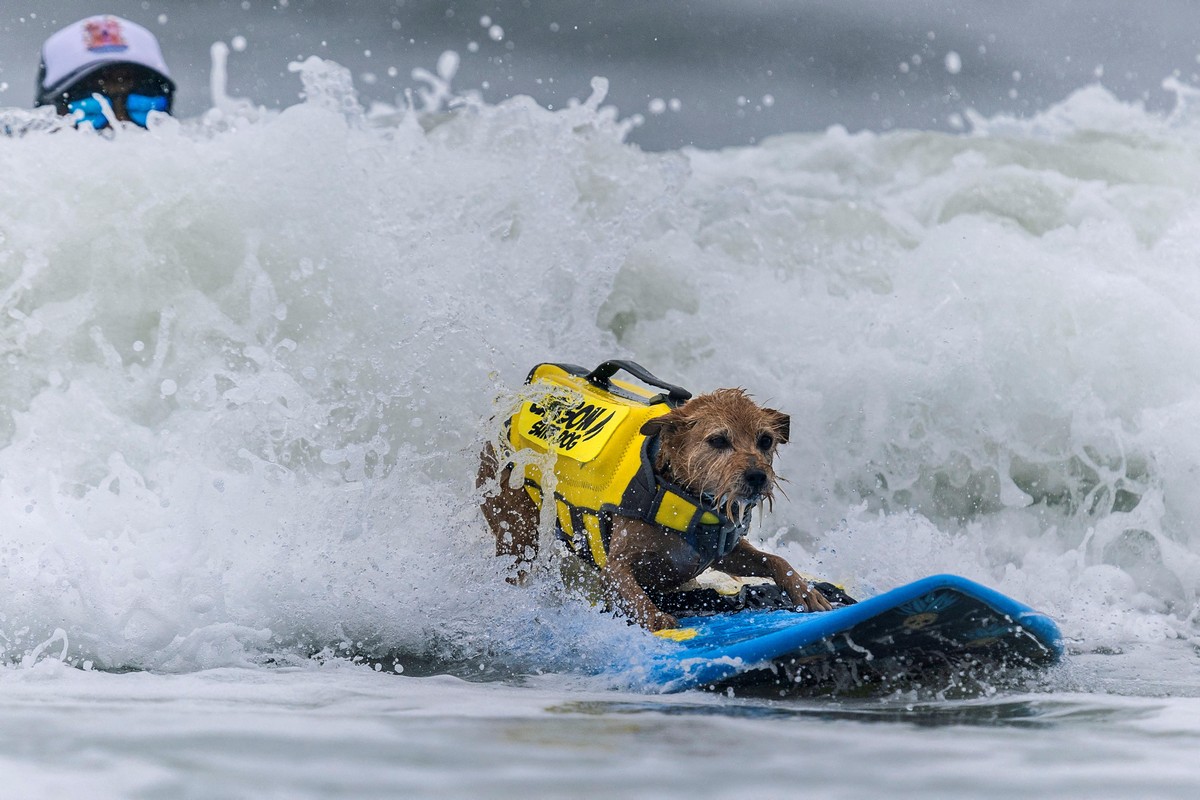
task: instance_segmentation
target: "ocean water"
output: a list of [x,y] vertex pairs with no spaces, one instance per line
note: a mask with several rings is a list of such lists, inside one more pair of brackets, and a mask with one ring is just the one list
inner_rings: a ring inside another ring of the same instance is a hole
[[[522,96],[494,103],[453,87],[460,60],[451,53],[428,65],[413,107],[363,107],[348,69],[314,57],[291,67],[305,100],[273,110],[229,96],[218,46],[210,110],[105,137],[65,128],[42,112],[3,110],[0,180],[0,762],[11,797],[701,797],[825,793],[848,797],[1194,797],[1199,781],[1197,593],[1200,583],[1196,466],[1200,461],[1200,130],[1194,90],[1174,81],[1171,111],[1148,110],[1094,85],[1031,117],[966,115],[964,132],[823,130],[722,150],[644,150],[628,143],[633,122],[606,102],[607,82],[554,110]],[[961,573],[1054,616],[1068,641],[1065,663],[1046,672],[951,693],[934,686],[863,697],[653,695],[595,673],[660,645],[558,590],[548,568],[525,589],[507,585],[476,507],[476,456],[534,362],[588,362],[628,356],[695,392],[735,384],[792,415],[792,438],[778,462],[787,493],[754,535],[797,565],[866,596],[935,572]]]
[[1122,0],[1063,2],[968,0],[677,0],[669,4],[624,0],[521,0],[105,0],[56,0],[52,3],[11,0],[0,7],[0,106],[31,107],[41,42],[59,28],[93,13],[114,13],[145,25],[158,36],[178,87],[174,109],[189,118],[209,109],[209,46],[216,40],[230,44],[230,92],[276,110],[296,104],[300,88],[286,64],[316,54],[350,69],[364,106],[376,102],[397,105],[421,84],[413,70],[429,70],[443,50],[455,50],[462,61],[454,84],[477,92],[491,104],[525,94],[547,108],[564,108],[571,98],[586,97],[592,76],[610,79],[609,100],[627,118],[642,118],[625,140],[649,150],[748,145],[774,134],[799,131],[819,132],[836,123],[852,131],[907,129],[964,131],[966,111],[1027,117],[1055,106],[1083,85],[1102,84],[1117,97],[1161,113],[1174,107],[1174,94],[1162,85],[1166,76],[1200,84],[1200,37],[1188,22],[1196,11],[1191,0],[1157,0],[1140,4],[1135,15]]

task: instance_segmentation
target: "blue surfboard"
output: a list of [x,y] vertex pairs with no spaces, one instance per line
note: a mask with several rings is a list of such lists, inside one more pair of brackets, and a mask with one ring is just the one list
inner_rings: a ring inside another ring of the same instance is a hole
[[700,687],[765,683],[818,681],[836,671],[843,675],[872,673],[878,675],[971,665],[987,668],[1040,667],[1055,663],[1063,653],[1062,637],[1056,623],[1047,616],[995,590],[955,575],[933,575],[855,604],[816,614],[784,610],[751,611],[681,618],[679,628],[657,634],[670,644],[631,669],[627,663],[620,672],[632,683],[654,691],[674,692]]

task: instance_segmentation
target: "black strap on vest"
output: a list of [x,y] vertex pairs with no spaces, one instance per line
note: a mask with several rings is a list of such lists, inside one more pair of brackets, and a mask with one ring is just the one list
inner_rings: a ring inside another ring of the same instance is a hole
[[[653,473],[651,454],[657,450],[657,440],[648,439],[643,445],[641,468],[626,490],[619,506],[608,504],[597,510],[576,507],[556,493],[552,501],[566,505],[572,530],[565,530],[556,511],[556,526],[559,535],[579,557],[595,566],[584,521],[584,514],[597,516],[603,551],[608,552],[614,516],[631,517],[663,528],[655,519],[667,494],[675,495],[695,507],[693,514],[684,530],[666,528],[676,533],[709,565],[728,555],[747,532],[751,521],[751,510],[747,509],[740,523],[735,522],[708,503]],[[719,520],[715,523],[702,523],[704,513],[712,513]],[[540,490],[536,483],[526,479],[525,484]]]
[[[748,530],[751,519],[751,510],[747,509],[740,522],[735,522],[710,504],[654,473],[653,461],[659,445],[658,437],[647,437],[642,447],[640,469],[626,489],[619,507],[605,507],[602,511],[617,515],[632,517],[657,525],[656,516],[665,497],[669,494],[679,497],[696,508],[686,528],[678,532],[689,546],[710,564],[729,554]],[[706,512],[718,517],[717,523],[704,523],[700,521]]]

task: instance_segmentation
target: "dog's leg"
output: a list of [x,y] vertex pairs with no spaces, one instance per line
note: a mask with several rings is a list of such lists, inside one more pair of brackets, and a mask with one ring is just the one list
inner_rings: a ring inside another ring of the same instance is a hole
[[782,557],[760,551],[743,538],[739,541],[734,550],[713,565],[717,569],[733,575],[756,577],[769,577],[788,594],[793,603],[810,611],[823,611],[832,609],[832,604],[816,589],[810,586],[806,580]]
[[621,610],[634,621],[651,631],[655,631],[678,627],[678,622],[675,617],[659,610],[639,584],[630,568],[619,562],[615,563],[610,560],[601,572],[601,576],[608,600]]
[[640,522],[617,519],[610,540],[606,563],[600,574],[608,600],[636,622],[651,631],[679,627],[676,618],[659,610],[636,577],[636,573],[663,575],[669,570],[655,546],[646,542],[647,535],[653,536],[655,532],[645,530]]
[[[475,488],[485,492],[481,504],[481,510],[494,535],[497,555],[516,556],[513,566],[517,571],[516,582],[523,582],[527,573],[538,552],[538,537],[539,513],[536,504],[523,487],[512,488],[510,484],[512,465],[507,465],[501,470],[498,458],[492,445],[488,443],[481,454],[480,464]],[[489,493],[498,481],[495,495]]]

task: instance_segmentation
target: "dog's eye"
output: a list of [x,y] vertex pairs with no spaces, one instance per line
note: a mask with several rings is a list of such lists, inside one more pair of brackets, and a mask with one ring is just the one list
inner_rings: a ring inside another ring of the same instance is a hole
[[714,449],[721,450],[729,449],[731,447],[731,443],[728,437],[723,434],[715,434],[710,436],[706,439],[707,443]]
[[759,436],[757,443],[758,448],[763,451],[769,451],[774,444],[774,440],[772,436],[764,433]]

